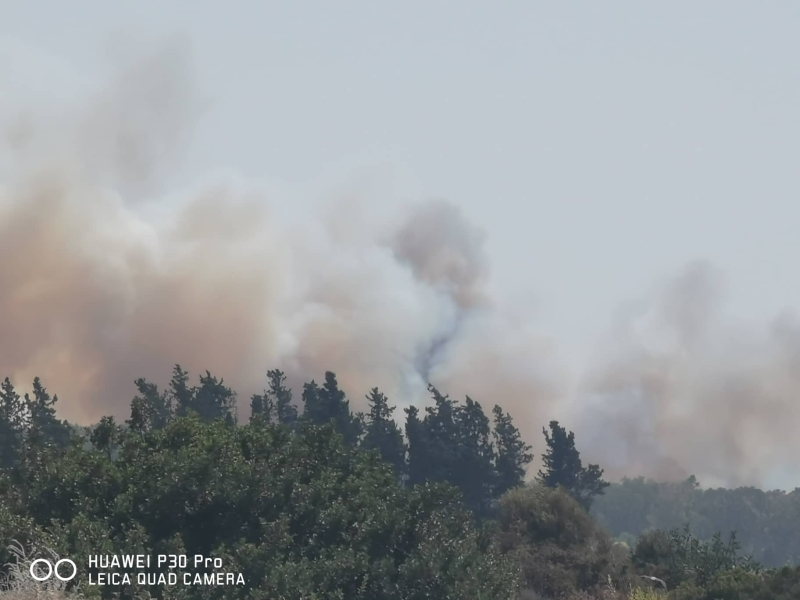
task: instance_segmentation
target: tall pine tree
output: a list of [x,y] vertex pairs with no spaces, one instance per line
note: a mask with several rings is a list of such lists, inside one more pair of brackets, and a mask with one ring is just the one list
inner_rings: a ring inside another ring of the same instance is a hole
[[406,449],[401,431],[392,417],[395,407],[389,406],[386,396],[377,388],[373,388],[367,397],[369,409],[366,419],[365,435],[362,443],[362,447],[369,450],[378,450],[383,460],[392,466],[399,477],[403,476],[406,469],[405,457]]
[[166,393],[159,393],[157,385],[148,382],[141,377],[134,382],[139,393],[131,402],[131,416],[126,422],[131,430],[141,433],[153,430],[163,429],[171,419],[173,411],[171,397]]
[[201,418],[208,421],[222,419],[231,425],[236,424],[236,393],[224,384],[224,379],[218,379],[207,370],[205,375],[200,377],[200,385],[197,389],[193,400],[190,405],[191,409],[198,413]]
[[409,446],[409,480],[413,484],[429,481],[448,482],[461,490],[465,504],[479,516],[485,515],[493,496],[496,477],[493,463],[494,453],[489,422],[479,403],[467,398],[464,405],[460,405],[430,384],[429,389],[435,405],[426,408],[425,418],[420,421],[417,409],[412,407],[407,410],[406,430]]
[[551,434],[543,429],[547,446],[547,450],[543,456],[544,470],[540,470],[537,477],[537,481],[548,487],[562,487],[571,495],[588,511],[594,499],[597,495],[602,495],[604,491],[610,484],[602,479],[603,471],[598,465],[590,465],[584,468],[578,451],[575,446],[574,432],[567,432],[556,420],[549,423]]
[[176,364],[173,369],[173,374],[168,392],[168,396],[175,412],[176,416],[181,417],[186,416],[192,405],[195,394],[195,388],[189,386],[189,376],[188,372],[182,369],[180,365]]
[[474,401],[470,397],[466,397],[465,404],[458,407],[456,413],[458,453],[455,464],[451,467],[454,471],[452,481],[463,491],[465,503],[479,516],[486,516],[496,487],[496,474],[494,466],[495,452],[492,444],[490,423],[479,403]]
[[30,426],[28,434],[28,441],[32,447],[41,448],[66,448],[69,444],[71,436],[71,430],[67,423],[57,418],[55,406],[58,401],[57,394],[51,397],[37,376],[33,382],[33,396],[26,394],[25,401],[30,419]]
[[288,426],[294,426],[298,417],[297,409],[292,403],[292,390],[285,386],[286,378],[285,374],[279,370],[270,370],[267,374],[269,384],[269,388],[265,395],[269,401],[275,416],[275,420],[280,424]]
[[21,457],[25,433],[28,426],[29,416],[26,404],[15,389],[9,378],[5,378],[0,387],[0,469],[7,469],[16,465]]
[[354,446],[358,444],[363,428],[363,424],[358,416],[352,414],[344,392],[340,390],[335,374],[331,372],[325,372],[325,382],[321,388],[313,381],[304,385],[303,399],[304,405],[304,419],[312,423],[323,425],[333,422],[335,428],[341,434],[348,445]]
[[495,406],[493,410],[494,420],[493,440],[496,451],[495,465],[497,473],[497,484],[496,495],[500,496],[510,489],[518,486],[523,483],[527,465],[532,461],[533,456],[530,445],[525,444],[517,428],[513,425],[511,416],[505,413],[500,406]]
[[254,394],[251,398],[251,410],[250,423],[271,423],[273,410],[269,399],[267,396],[266,391],[262,394]]
[[410,406],[404,410],[406,414],[405,433],[407,441],[407,480],[410,485],[415,485],[425,482],[427,475],[427,464],[430,454],[425,433],[422,422],[419,416],[419,409],[414,406]]
[[110,461],[113,457],[113,453],[117,448],[123,436],[123,429],[118,425],[112,416],[104,416],[92,429],[89,439],[94,449],[106,453]]

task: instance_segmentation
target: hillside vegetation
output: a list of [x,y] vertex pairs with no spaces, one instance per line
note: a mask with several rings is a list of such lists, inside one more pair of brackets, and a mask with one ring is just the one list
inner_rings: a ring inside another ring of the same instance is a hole
[[[397,426],[389,400],[376,388],[368,393],[369,413],[354,413],[334,374],[326,372],[323,383],[306,382],[297,403],[281,371],[268,371],[266,392],[250,398],[251,416],[247,424],[236,423],[236,393],[208,372],[195,385],[178,365],[166,391],[140,379],[125,424],[108,417],[78,432],[56,417],[56,400],[37,379],[30,395],[20,396],[8,379],[0,388],[0,546],[12,549],[5,552],[7,594],[26,599],[44,593],[25,576],[27,563],[42,548],[85,565],[90,554],[199,554],[223,559],[225,571],[244,574],[244,586],[91,585],[79,576],[65,590],[88,598],[113,597],[387,600],[459,599],[498,600],[625,598],[643,600],[660,597],[687,600],[784,600],[800,598],[800,568],[768,569],[744,554],[730,526],[739,524],[733,514],[724,522],[724,535],[707,529],[660,528],[650,519],[667,500],[647,501],[634,510],[631,490],[661,490],[658,485],[637,480],[609,486],[599,465],[583,465],[574,435],[554,420],[543,429],[547,448],[542,469],[528,486],[522,481],[533,456],[508,415],[499,405],[488,411],[470,397],[459,403],[431,386],[432,405],[424,410],[406,409],[404,429]],[[671,523],[699,525],[692,512],[680,513]],[[629,543],[616,541],[604,527],[626,532]],[[795,527],[800,517],[785,513]]]
[[682,482],[662,483],[638,478],[624,480],[617,484],[612,484],[593,506],[592,513],[600,522],[621,539],[632,540],[649,530],[680,528],[688,524],[697,536],[708,540],[718,531],[736,531],[744,551],[766,565],[778,567],[788,564],[800,564],[800,489],[787,492],[780,490],[764,491],[750,486],[733,489],[702,489],[694,476]]

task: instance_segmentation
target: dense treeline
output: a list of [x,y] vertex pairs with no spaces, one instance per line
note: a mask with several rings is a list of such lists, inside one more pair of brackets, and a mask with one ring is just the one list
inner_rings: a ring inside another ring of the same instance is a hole
[[687,524],[699,538],[710,539],[716,531],[736,531],[744,550],[765,565],[777,567],[786,564],[800,564],[800,489],[789,492],[779,490],[765,491],[751,487],[731,489],[702,489],[694,476],[682,482],[672,483],[659,483],[641,478],[627,479],[611,486],[593,506],[592,512],[614,535],[630,541],[649,530],[680,528]]
[[423,410],[406,408],[403,429],[394,421],[394,408],[378,388],[368,392],[368,412],[354,414],[333,373],[326,373],[323,383],[305,383],[298,403],[280,371],[268,371],[266,391],[250,398],[251,415],[247,424],[237,424],[236,393],[207,371],[195,386],[178,365],[165,391],[140,378],[129,418],[122,425],[109,416],[81,432],[56,418],[56,401],[36,379],[33,395],[20,396],[6,379],[0,398],[0,543],[4,548],[15,539],[27,547],[46,547],[85,565],[89,554],[200,554],[222,558],[227,572],[243,573],[246,587],[139,586],[135,581],[121,588],[89,586],[76,579],[77,589],[88,597],[248,598],[401,600],[406,599],[650,598],[664,582],[671,598],[707,600],[714,598],[781,600],[800,597],[800,569],[767,570],[743,554],[735,537],[700,540],[689,531],[647,531],[631,548],[615,541],[589,512],[609,516],[607,498],[621,488],[604,482],[599,465],[583,465],[573,434],[553,420],[543,431],[547,448],[535,483],[523,484],[526,468],[534,456],[501,406],[492,407],[491,419],[471,397],[459,403],[431,386],[431,405]]

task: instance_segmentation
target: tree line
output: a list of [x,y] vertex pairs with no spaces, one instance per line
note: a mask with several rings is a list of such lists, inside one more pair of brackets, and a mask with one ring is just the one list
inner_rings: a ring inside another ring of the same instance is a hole
[[[800,597],[800,568],[768,569],[745,554],[735,534],[701,539],[690,529],[649,529],[628,544],[614,540],[596,514],[608,514],[608,500],[619,486],[607,484],[598,465],[583,465],[574,435],[554,420],[543,431],[546,446],[540,472],[526,485],[524,472],[534,457],[507,412],[495,405],[487,416],[480,403],[468,397],[460,403],[430,386],[431,406],[406,408],[403,428],[394,419],[395,409],[380,389],[369,390],[365,413],[354,412],[334,373],[325,373],[323,383],[305,382],[297,402],[281,370],[268,371],[266,390],[251,397],[248,423],[237,424],[236,393],[208,371],[195,382],[177,365],[165,390],[139,378],[128,418],[121,424],[108,415],[88,428],[72,426],[56,417],[56,402],[37,378],[31,395],[19,395],[7,378],[0,387],[0,544],[51,549],[84,565],[89,554],[200,554],[222,558],[227,570],[244,573],[246,588],[140,586],[135,582],[120,589],[70,584],[87,598],[202,598],[387,600],[572,598],[639,599],[665,595],[686,600],[738,599],[783,600]],[[0,563],[14,558],[6,552]],[[659,593],[660,581],[669,589]]]
[[[303,385],[299,412],[282,370],[269,370],[267,374],[267,390],[250,398],[251,421],[279,424],[292,429],[302,422],[323,425],[331,423],[348,446],[375,451],[391,466],[402,483],[412,485],[433,481],[447,482],[460,490],[465,504],[477,517],[487,516],[493,502],[509,489],[521,485],[533,456],[529,445],[524,442],[510,415],[497,405],[493,407],[491,422],[480,403],[467,396],[462,404],[429,385],[432,404],[422,412],[414,406],[405,409],[404,432],[394,419],[395,408],[378,388],[373,388],[366,397],[368,412],[354,413],[333,372],[326,372],[322,384],[312,381]],[[153,384],[141,378],[135,382],[139,393],[131,403],[131,417],[125,422],[132,431],[142,432],[161,429],[173,418],[194,412],[203,420],[221,419],[230,425],[236,422],[236,393],[208,372],[200,376],[199,385],[190,386],[188,373],[176,364],[168,388],[162,392]],[[583,466],[573,438],[556,420],[545,434],[549,450],[543,459],[547,468],[538,475],[542,482],[552,487],[563,486],[586,508],[609,484],[602,479],[602,470],[596,465]],[[114,421],[106,417],[95,435],[103,435],[111,443],[116,434]]]
[[744,551],[765,565],[779,567],[788,564],[800,564],[800,488],[791,491],[758,489],[753,487],[703,489],[695,477],[691,476],[684,481],[674,482],[658,482],[641,478],[624,479],[611,485],[592,507],[592,514],[619,539],[632,543],[642,534],[655,529],[668,530],[690,525],[693,532],[701,538],[710,539],[715,532],[736,530]]

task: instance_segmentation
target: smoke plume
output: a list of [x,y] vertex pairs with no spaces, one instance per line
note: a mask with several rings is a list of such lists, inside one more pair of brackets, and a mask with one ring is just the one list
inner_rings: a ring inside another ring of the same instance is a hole
[[720,277],[708,266],[696,265],[625,316],[604,343],[602,355],[580,378],[559,366],[555,346],[490,293],[484,234],[445,200],[394,209],[364,226],[357,207],[333,201],[297,224],[279,219],[274,208],[280,199],[231,177],[220,177],[179,193],[164,188],[164,175],[177,164],[197,112],[190,57],[179,45],[122,68],[115,76],[56,106],[10,102],[12,83],[1,97],[2,141],[0,196],[0,372],[24,387],[37,374],[60,398],[60,416],[86,424],[107,413],[126,418],[136,377],[165,383],[175,362],[195,374],[209,368],[240,392],[240,404],[263,387],[267,368],[283,368],[294,385],[334,370],[357,407],[370,387],[378,385],[399,405],[425,402],[428,381],[454,396],[470,395],[487,409],[501,403],[539,452],[540,428],[552,417],[575,429],[584,455],[601,462],[611,476],[640,473],[669,479],[695,473],[706,483],[759,483],[767,466],[792,456],[800,444],[790,433],[800,422],[797,393],[800,388],[800,327],[787,316],[761,334],[728,327],[720,316]]
[[773,469],[791,466],[800,444],[792,433],[800,424],[800,406],[796,400],[800,387],[800,323],[788,312],[763,329],[724,317],[723,276],[706,263],[695,263],[624,316],[604,346],[605,360],[597,360],[581,384],[579,430],[592,452],[612,476],[641,474],[664,480],[684,478],[693,473],[706,485],[761,485]]

